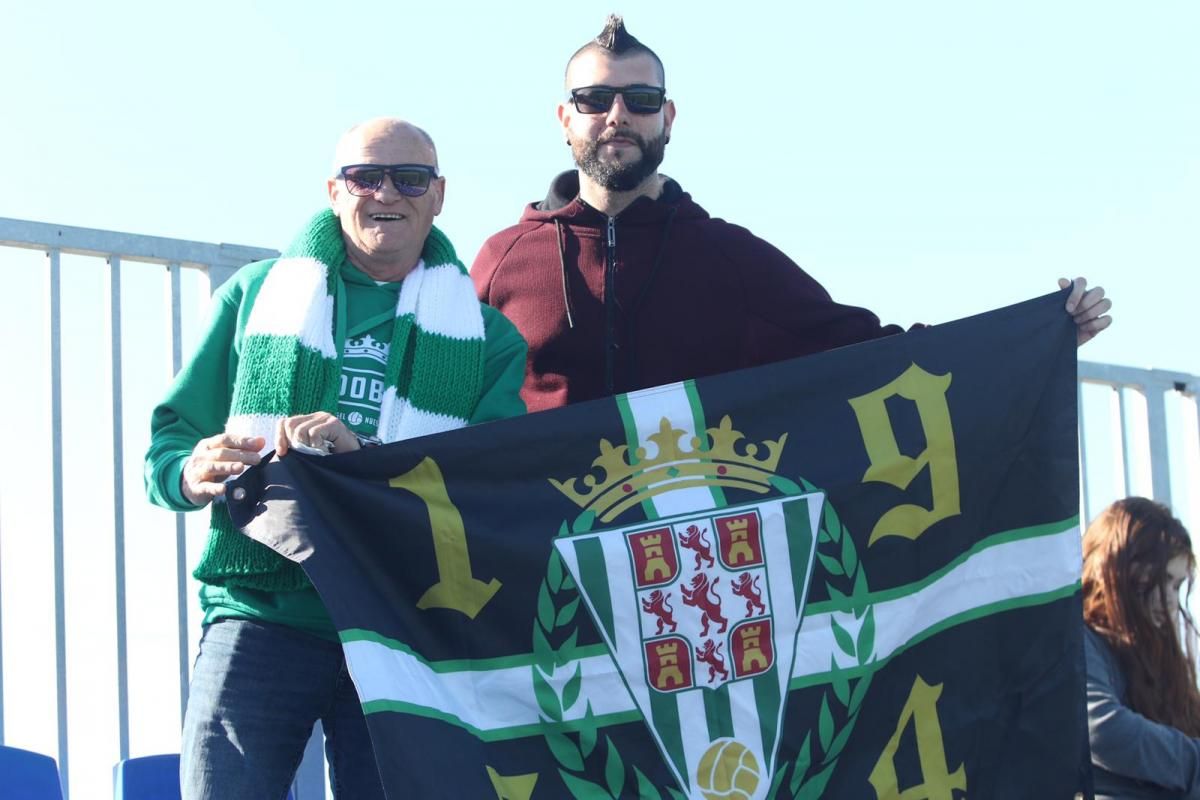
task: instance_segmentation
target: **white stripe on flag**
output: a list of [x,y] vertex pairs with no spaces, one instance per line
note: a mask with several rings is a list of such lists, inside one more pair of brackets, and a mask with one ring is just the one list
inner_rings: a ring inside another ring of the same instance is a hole
[[[634,675],[642,671],[642,661],[640,621],[636,615],[639,608],[631,572],[630,557],[626,549],[623,536],[600,537],[610,596],[610,608],[616,639],[613,643],[616,661],[624,671],[634,670]],[[632,687],[642,704],[649,701],[648,691],[644,685],[636,684]]]
[[[649,439],[649,435],[658,433],[663,417],[667,418],[673,426],[685,432],[680,438],[680,447],[686,450],[690,448],[691,438],[699,436],[702,442],[707,435],[705,431],[696,432],[694,412],[684,383],[674,383],[625,395],[637,433],[637,443],[630,442],[631,449],[639,446],[646,449],[648,459],[657,457],[657,448]],[[716,504],[712,491],[706,488],[699,487],[673,490],[653,497],[648,502],[652,503],[659,517],[663,517],[715,508]]]
[[[733,681],[728,686],[731,716],[734,730],[733,737],[752,752],[757,760],[759,770],[766,774],[771,774],[764,755],[761,726],[758,715],[758,710],[753,681]],[[778,723],[778,718],[770,721],[773,727]],[[786,686],[781,694],[786,696]],[[778,731],[782,735],[782,727]]]
[[[478,730],[493,731],[540,722],[539,709],[533,691],[531,667],[525,665],[475,671],[437,672],[411,654],[374,641],[358,640],[343,644],[350,672],[362,703],[389,701],[432,709]],[[576,663],[581,666],[582,686],[579,701],[563,713],[566,720],[583,719],[588,703],[596,716],[627,712],[635,708],[609,655],[584,658],[557,670],[551,681],[561,697],[563,684],[573,675]]]
[[[801,544],[788,535],[786,518],[783,512],[784,505],[798,500],[781,500],[760,506],[764,533],[763,539],[766,552],[768,594],[776,627],[775,639],[777,666],[781,680],[780,703],[774,723],[777,727],[777,736],[782,736],[782,717],[786,707],[787,686],[796,654],[798,633],[801,622],[796,615],[803,612],[803,606],[815,559],[816,538],[825,497],[823,493],[805,495],[811,536],[807,558],[808,574],[794,577],[789,569],[773,568],[769,565],[791,565],[790,546]],[[763,753],[760,730],[755,728],[753,741],[757,743],[760,768],[772,775],[778,748],[772,748],[771,754]],[[739,738],[744,744],[752,740],[744,737],[739,726]],[[803,587],[798,598],[795,587],[797,583]],[[735,710],[734,717],[736,727],[739,717]],[[789,631],[797,631],[797,635],[784,635]]]
[[[874,604],[876,634],[873,661],[886,658],[929,629],[939,626],[956,615],[994,604],[1063,589],[1078,582],[1082,564],[1080,530],[1075,526],[1060,533],[1023,539],[993,546],[973,555],[946,575],[913,594]],[[862,623],[851,612],[805,616],[803,620],[793,678],[828,672],[831,653],[842,667],[858,665],[837,646],[832,633],[831,616],[856,639]]]
[[[928,630],[941,625],[953,616],[995,604],[1062,590],[1078,584],[1081,563],[1079,527],[1075,526],[1061,532],[995,545],[973,556],[937,581],[910,595],[875,604],[876,642],[873,660],[884,659]],[[411,655],[374,642],[356,641],[343,645],[363,703],[386,700],[409,703],[452,716],[479,730],[498,730],[538,722],[538,707],[528,666],[437,673]],[[582,698],[564,715],[567,720],[581,718],[588,700],[597,716],[634,711],[635,705],[608,656],[583,658]],[[825,674],[833,653],[841,666],[853,665],[834,642],[828,613],[804,618],[792,678]],[[850,612],[837,617],[854,636],[861,625]],[[572,670],[557,670],[555,682],[566,680]],[[705,724],[684,722],[684,729],[695,727],[707,732]],[[704,720],[703,702],[696,704],[699,715],[692,720]],[[577,574],[567,546],[562,553]],[[632,597],[614,599],[614,603],[633,603]],[[780,595],[772,595],[777,611]]]
[[[689,765],[689,771],[698,764],[711,743],[706,717],[705,702],[705,689],[691,689],[677,694],[676,698],[685,764]],[[685,785],[693,783],[693,775],[684,775]],[[692,789],[695,797],[696,788],[693,784]],[[674,764],[667,764],[674,770]]]

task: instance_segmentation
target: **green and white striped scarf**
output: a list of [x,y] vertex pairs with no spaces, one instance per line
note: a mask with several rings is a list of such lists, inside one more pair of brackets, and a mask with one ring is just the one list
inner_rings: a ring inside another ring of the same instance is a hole
[[[226,432],[242,436],[263,436],[272,450],[277,423],[284,417],[323,410],[336,414],[345,324],[345,289],[339,273],[346,255],[339,219],[328,209],[316,215],[266,275],[244,328]],[[398,298],[384,382],[378,437],[386,443],[462,427],[468,423],[483,389],[484,327],[482,312],[469,276],[447,238],[435,226],[426,239],[419,264],[405,277]],[[265,590],[290,590],[308,585],[300,568],[234,530],[223,504],[214,504],[210,537],[194,577],[206,582],[242,585]]]

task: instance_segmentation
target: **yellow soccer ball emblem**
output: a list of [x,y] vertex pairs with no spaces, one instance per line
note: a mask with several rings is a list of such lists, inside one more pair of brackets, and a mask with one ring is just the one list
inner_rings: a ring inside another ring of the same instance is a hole
[[696,782],[706,800],[751,800],[761,781],[761,771],[754,754],[741,743],[732,739],[719,739],[712,744],[701,758],[697,769]]

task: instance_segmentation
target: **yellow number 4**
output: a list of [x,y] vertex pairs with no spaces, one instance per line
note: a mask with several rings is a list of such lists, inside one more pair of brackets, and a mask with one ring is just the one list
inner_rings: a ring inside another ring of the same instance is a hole
[[[878,800],[953,800],[953,789],[965,792],[967,783],[964,769],[961,763],[951,775],[947,763],[942,732],[936,706],[943,685],[930,686],[917,676],[895,730],[868,779],[875,790]],[[903,790],[899,789],[895,758],[903,732],[911,720],[914,723],[922,783]]]

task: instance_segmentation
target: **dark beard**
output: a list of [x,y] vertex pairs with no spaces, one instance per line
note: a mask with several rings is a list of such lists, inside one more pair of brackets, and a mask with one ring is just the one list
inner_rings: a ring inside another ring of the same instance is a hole
[[632,132],[622,132],[620,136],[636,142],[641,152],[641,158],[631,162],[617,161],[600,161],[599,148],[613,136],[603,137],[598,141],[573,143],[572,152],[578,167],[585,175],[601,187],[610,191],[629,191],[634,189],[657,170],[664,157],[666,140],[665,133],[648,140]]

